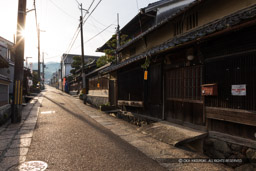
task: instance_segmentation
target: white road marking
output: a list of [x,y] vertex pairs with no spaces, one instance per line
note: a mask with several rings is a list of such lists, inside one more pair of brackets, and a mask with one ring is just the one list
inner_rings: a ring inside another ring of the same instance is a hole
[[56,112],[54,111],[45,111],[41,112],[41,114],[54,114]]

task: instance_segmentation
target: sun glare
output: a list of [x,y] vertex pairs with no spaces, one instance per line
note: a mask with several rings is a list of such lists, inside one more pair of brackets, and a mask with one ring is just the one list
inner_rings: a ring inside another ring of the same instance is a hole
[[26,39],[27,37],[27,31],[26,30],[22,30],[21,32],[21,36]]

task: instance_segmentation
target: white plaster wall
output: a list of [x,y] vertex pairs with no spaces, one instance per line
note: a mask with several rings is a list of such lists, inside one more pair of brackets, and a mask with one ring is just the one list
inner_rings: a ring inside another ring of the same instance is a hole
[[109,93],[110,92],[106,89],[102,90],[89,90],[88,93],[89,96],[93,96],[104,97],[108,97]]

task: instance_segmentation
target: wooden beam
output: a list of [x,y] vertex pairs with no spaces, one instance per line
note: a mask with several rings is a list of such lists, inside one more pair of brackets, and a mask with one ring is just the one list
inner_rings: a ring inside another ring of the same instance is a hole
[[203,100],[195,100],[189,99],[175,98],[167,98],[167,100],[172,101],[184,102],[191,103],[203,104]]
[[225,121],[242,124],[253,126],[256,126],[256,111],[250,111],[235,109],[222,108],[212,107],[206,107],[206,117],[210,119],[213,119]]

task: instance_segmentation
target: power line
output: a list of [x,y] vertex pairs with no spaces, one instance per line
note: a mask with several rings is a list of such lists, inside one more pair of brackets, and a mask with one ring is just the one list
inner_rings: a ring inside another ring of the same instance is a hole
[[68,13],[64,10],[51,0],[50,1],[51,3],[62,12],[68,16],[74,19],[78,19],[74,17]]
[[[79,28],[80,24],[79,25],[70,43],[67,51],[66,52],[66,56],[62,59],[66,58],[66,57],[71,50],[80,32]],[[96,5],[92,11],[89,15],[85,20],[83,23],[84,24],[95,10],[101,2],[103,0],[100,0]],[[88,10],[85,11],[89,11],[93,4],[95,0],[93,0],[88,9]],[[87,13],[85,13],[84,17],[85,17]],[[78,4],[79,2],[77,0],[76,0],[77,2]]]
[[85,42],[85,45],[87,43],[99,35],[110,27],[114,25],[112,24],[110,25],[98,33],[94,36],[90,38],[90,39]]
[[72,38],[67,50],[65,53],[66,53],[66,56],[63,57],[64,60],[66,57],[68,55],[72,48],[80,32],[79,27],[79,25],[75,33]]
[[99,5],[102,1],[103,0],[100,0],[97,4],[89,15],[85,20],[83,23],[84,24],[89,18]]
[[78,0],[75,1],[79,4],[80,4],[78,1]]
[[92,16],[91,17],[92,19],[101,25],[105,27],[107,26],[105,25]]
[[[111,24],[105,28],[101,31],[86,41],[84,44],[88,43],[90,41],[98,36],[109,28],[109,27],[114,26],[116,25],[113,24]],[[77,46],[73,49],[77,49],[81,47],[81,45]],[[97,29],[95,25],[95,27],[98,31],[98,27]],[[105,41],[105,40],[104,39],[104,41]]]
[[[93,20],[90,20],[91,25],[98,31],[96,32],[101,32],[99,31],[107,27],[106,25],[102,27],[98,27],[98,24],[97,26]],[[116,33],[114,32],[116,31],[112,31],[106,30],[106,32],[108,32],[112,34]],[[116,26],[114,21],[113,23],[112,21],[112,24]],[[106,39],[102,40],[105,41],[105,40]],[[92,17],[92,16],[91,15],[91,17]]]
[[[66,52],[66,56],[63,58],[65,58],[72,48],[78,36],[78,35],[80,32],[79,28],[80,24],[79,24],[76,31],[75,30],[75,34],[74,34],[72,39],[71,40],[70,45],[69,43],[68,50]],[[90,9],[93,4],[95,0],[93,0],[87,11]],[[80,3],[76,0],[76,1],[78,4]],[[86,12],[85,16],[87,14]]]
[[93,0],[91,4],[88,9],[88,12],[94,3],[96,1],[94,0]]

